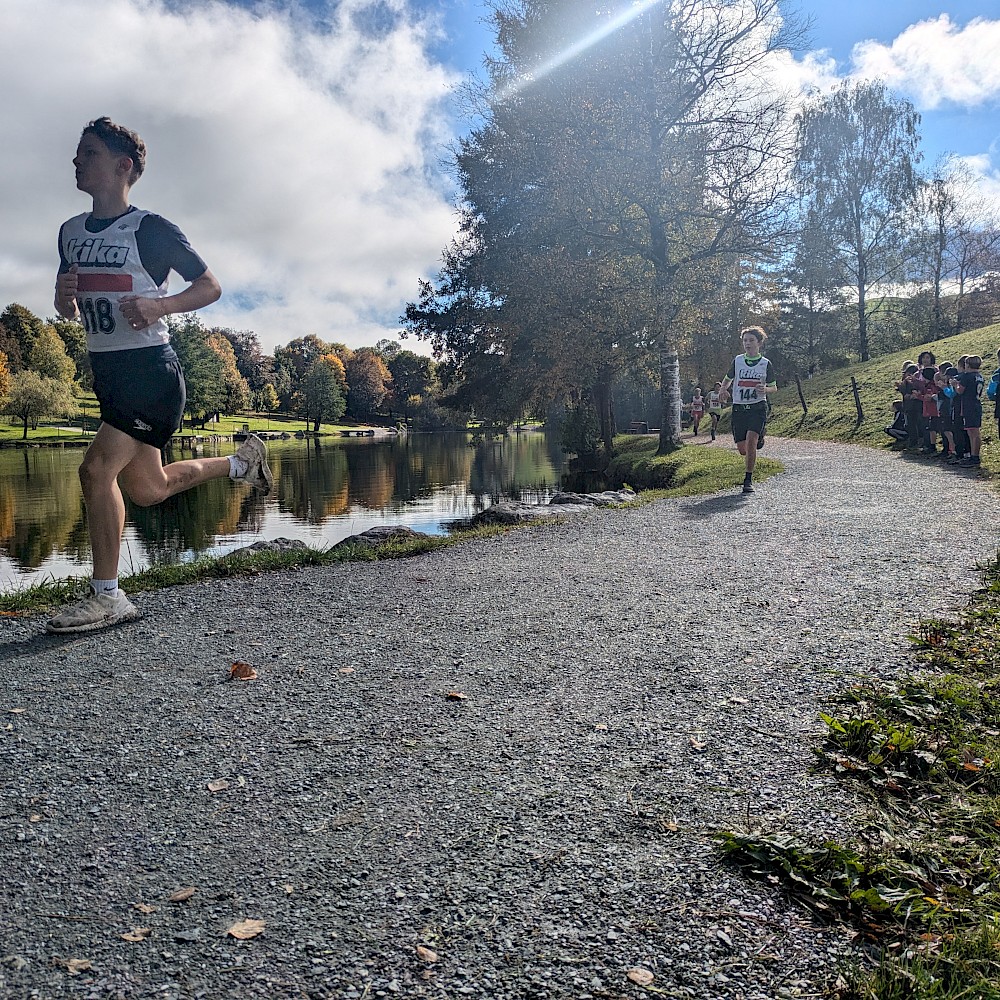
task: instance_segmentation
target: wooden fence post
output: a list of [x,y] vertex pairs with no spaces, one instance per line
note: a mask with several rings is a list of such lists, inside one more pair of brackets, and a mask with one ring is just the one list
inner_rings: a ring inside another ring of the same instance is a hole
[[855,377],[851,375],[851,382],[857,413],[857,423],[860,425],[864,418],[864,416],[861,404],[858,387]]
[[798,391],[800,401],[804,414],[808,414],[808,407],[805,399],[801,382],[799,375],[795,374],[795,379]]

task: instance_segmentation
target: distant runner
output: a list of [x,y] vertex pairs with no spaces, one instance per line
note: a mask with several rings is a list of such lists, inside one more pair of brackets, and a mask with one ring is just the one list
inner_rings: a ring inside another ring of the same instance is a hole
[[744,353],[735,358],[728,375],[722,382],[721,391],[725,392],[732,386],[732,432],[739,451],[746,459],[746,473],[742,488],[744,494],[754,493],[752,482],[759,442],[763,438],[768,414],[767,394],[777,391],[776,378],[770,361],[761,354],[766,337],[761,327],[751,326],[740,331]]
[[722,382],[716,382],[712,390],[709,391],[707,399],[708,405],[708,410],[711,420],[711,439],[715,441],[719,422],[723,411],[722,386]]
[[[60,265],[56,281],[55,308],[65,318],[83,322],[102,422],[79,468],[94,564],[89,595],[61,611],[46,624],[50,633],[86,632],[138,617],[138,611],[118,585],[118,569],[125,518],[124,489],[135,503],[147,507],[209,480],[229,476],[266,491],[272,486],[264,445],[255,435],[247,439],[233,456],[162,464],[161,451],[181,422],[186,396],[183,374],[163,317],[201,309],[220,298],[221,286],[178,228],[163,218],[129,205],[129,191],[144,171],[146,146],[136,133],[103,117],[85,126],[74,159],[77,188],[92,197],[93,209],[64,222],[59,235]],[[167,295],[168,274],[173,269],[190,284],[178,294]]]

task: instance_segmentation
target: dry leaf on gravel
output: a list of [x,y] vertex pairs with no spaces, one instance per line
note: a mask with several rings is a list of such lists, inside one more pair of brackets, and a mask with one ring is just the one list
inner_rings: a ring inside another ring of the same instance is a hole
[[27,709],[21,708],[12,708],[8,710],[9,714],[14,714],[16,715],[25,713]]
[[216,779],[207,783],[207,787],[210,792],[215,793],[229,788],[229,781],[225,779]]
[[341,674],[351,674],[355,672],[355,668],[351,667],[344,667],[337,670]]
[[627,978],[634,983],[640,986],[648,986],[652,984],[655,978],[653,974],[645,969],[637,967],[629,970],[627,974]]
[[135,943],[143,941],[151,934],[152,928],[146,927],[135,927],[130,931],[119,935],[123,940]]
[[144,914],[149,914],[156,911],[156,907],[142,902],[134,904],[134,908],[138,911]]
[[197,892],[196,887],[186,886],[176,889],[168,898],[168,902],[183,902],[191,898]]
[[239,922],[230,927],[227,933],[233,937],[242,940],[247,940],[255,937],[262,933],[265,928],[265,921],[252,919],[248,919]]
[[434,963],[438,961],[438,956],[436,952],[431,949],[424,946],[416,946],[416,955],[423,961],[429,963]]
[[257,679],[257,672],[250,664],[244,661],[234,661],[230,669],[230,680],[242,680],[247,681]]
[[43,818],[42,814],[34,813],[29,816],[29,822],[34,823],[40,822]]
[[58,958],[53,958],[53,963],[60,965],[66,968],[70,975],[76,976],[82,972],[91,970],[93,968],[91,959],[84,959],[72,958],[68,959]]
[[596,723],[594,726],[595,731],[604,732],[608,731],[608,726],[604,723]]
[[458,701],[462,701],[467,700],[467,695],[461,692],[457,691],[451,691],[446,694],[446,700]]
[[694,749],[699,750],[704,749],[708,744],[704,741],[697,740],[694,736],[689,737],[690,744]]

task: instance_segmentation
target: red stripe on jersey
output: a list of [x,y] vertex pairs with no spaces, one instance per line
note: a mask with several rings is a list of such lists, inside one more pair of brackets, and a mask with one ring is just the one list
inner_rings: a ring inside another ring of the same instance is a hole
[[736,382],[738,387],[757,387],[762,385],[762,381],[757,379],[741,379]]
[[131,292],[133,288],[132,275],[127,273],[122,274],[104,273],[78,273],[77,290],[83,292]]

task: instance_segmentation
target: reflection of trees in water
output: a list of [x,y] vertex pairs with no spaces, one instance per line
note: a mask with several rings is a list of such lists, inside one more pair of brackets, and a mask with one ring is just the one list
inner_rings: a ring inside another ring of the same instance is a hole
[[469,481],[469,489],[476,497],[478,507],[488,498],[491,502],[510,497],[534,501],[550,494],[553,485],[558,483],[559,475],[557,471],[563,464],[564,458],[556,443],[547,436],[539,433],[522,433],[479,443],[475,448],[475,456]]
[[276,453],[271,464],[274,473],[279,507],[302,521],[312,524],[321,524],[329,518],[345,513],[348,509],[348,463],[342,447],[316,444],[310,441],[304,449],[301,445]]
[[76,471],[82,454],[66,455],[64,449],[8,449],[0,453],[0,545],[19,567],[31,569],[39,567],[55,552],[71,551],[82,537],[86,553],[86,531],[82,492]]
[[187,551],[202,552],[214,546],[217,535],[259,530],[263,521],[264,499],[241,486],[235,486],[229,479],[217,479],[177,495],[154,507],[139,507],[127,501],[128,518],[142,542],[150,561],[156,563],[175,562]]

